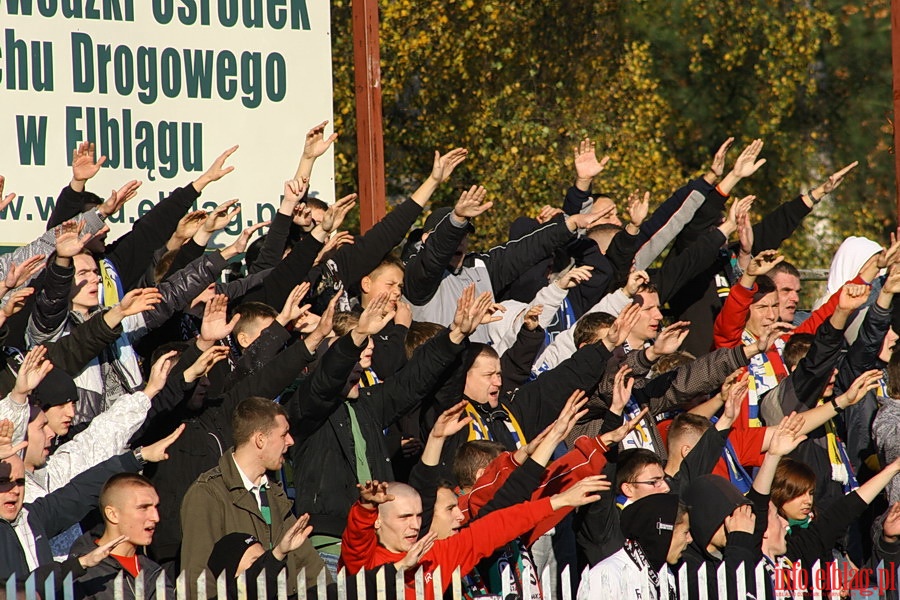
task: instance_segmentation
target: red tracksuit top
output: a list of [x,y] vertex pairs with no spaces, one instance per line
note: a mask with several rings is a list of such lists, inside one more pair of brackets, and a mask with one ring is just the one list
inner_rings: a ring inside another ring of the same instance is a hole
[[[498,548],[527,532],[538,523],[553,514],[549,497],[541,500],[527,502],[494,512],[474,522],[450,538],[436,541],[431,549],[421,560],[420,565],[424,568],[425,596],[426,600],[434,600],[433,579],[434,571],[440,566],[443,591],[451,584],[453,570],[458,566],[462,575],[471,572],[480,560],[491,555]],[[405,553],[395,553],[379,545],[374,526],[378,513],[356,502],[351,508],[342,540],[340,566],[346,567],[349,574],[353,575],[363,569],[376,569],[385,564],[397,562],[405,557]],[[406,595],[409,600],[415,600],[414,569],[407,571],[406,586]]]

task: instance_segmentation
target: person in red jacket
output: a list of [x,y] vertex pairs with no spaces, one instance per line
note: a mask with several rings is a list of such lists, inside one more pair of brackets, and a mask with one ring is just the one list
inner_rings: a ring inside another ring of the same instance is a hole
[[565,492],[536,501],[525,502],[493,513],[477,520],[451,537],[438,541],[434,532],[420,539],[422,505],[418,492],[407,484],[370,481],[360,486],[360,499],[351,509],[342,539],[340,564],[351,576],[363,569],[372,570],[386,564],[393,564],[399,569],[408,569],[406,580],[407,598],[415,598],[414,567],[421,565],[424,571],[425,599],[435,599],[435,572],[440,568],[442,592],[446,590],[457,567],[463,575],[472,570],[480,560],[490,555],[498,548],[528,531],[558,510],[586,505],[599,499],[597,492],[606,487],[606,481],[599,476],[585,478]]
[[[714,326],[714,344],[716,348],[732,347],[757,341],[764,331],[780,319],[778,290],[766,274],[784,259],[776,250],[762,252],[754,258],[737,284],[732,287]],[[841,295],[840,289],[804,322],[778,339],[768,351],[751,359],[748,369],[751,375],[748,402],[743,403],[738,427],[758,427],[762,425],[759,413],[759,399],[774,387],[789,374],[781,354],[785,343],[790,336],[797,333],[815,333],[819,326],[830,318],[838,307]],[[876,277],[886,258],[882,252],[873,256],[864,264],[856,278],[847,283],[867,285]]]

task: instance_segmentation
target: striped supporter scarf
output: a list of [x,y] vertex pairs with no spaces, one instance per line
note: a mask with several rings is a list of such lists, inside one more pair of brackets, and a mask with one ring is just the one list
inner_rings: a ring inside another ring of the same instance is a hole
[[[753,357],[748,366],[749,378],[748,401],[749,427],[762,427],[759,413],[761,397],[767,392],[777,386],[779,382],[787,376],[787,370],[782,358],[782,354],[785,343],[783,339],[779,338],[775,341],[774,348]],[[745,329],[741,338],[744,345],[758,342],[757,338]]]

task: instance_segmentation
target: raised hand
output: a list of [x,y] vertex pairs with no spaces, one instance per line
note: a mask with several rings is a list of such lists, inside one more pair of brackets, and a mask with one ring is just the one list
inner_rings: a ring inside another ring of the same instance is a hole
[[583,390],[575,390],[570,395],[559,416],[549,428],[548,436],[555,441],[554,446],[568,437],[577,422],[587,414],[588,410],[584,408],[588,400],[587,396]]
[[154,309],[156,304],[162,301],[162,295],[158,292],[157,288],[139,288],[128,292],[116,306],[125,318],[145,311]]
[[310,283],[305,281],[299,285],[295,286],[288,296],[282,309],[276,319],[282,326],[287,326],[287,324],[300,318],[303,313],[309,310],[310,305],[301,306],[300,301],[308,292],[310,288]]
[[[496,311],[505,312],[506,308],[494,303],[491,292],[484,292],[474,299],[474,283],[465,289],[458,303],[457,310],[452,327],[463,336],[471,335],[480,325],[498,321],[503,318],[499,315],[494,315]],[[466,304],[467,308],[463,309],[463,302],[469,292],[468,300]]]
[[842,395],[834,400],[843,408],[855,405],[863,399],[867,393],[879,388],[879,381],[882,376],[882,370],[874,369],[865,372],[859,376]]
[[[740,246],[740,253],[743,255],[751,255],[754,241],[754,234],[749,210],[737,214],[737,223]],[[750,199],[751,204],[756,198],[755,196],[748,196],[743,199]]]
[[256,231],[271,224],[271,221],[264,221],[243,229],[232,244],[221,250],[221,256],[227,260],[245,252],[249,244],[250,239]]
[[172,434],[150,445],[142,447],[142,455],[144,460],[149,463],[157,463],[169,458],[166,451],[180,436],[186,428],[186,424],[180,424]]
[[334,316],[337,304],[343,292],[343,288],[339,287],[335,292],[322,314],[314,330],[304,339],[304,343],[307,347],[310,353],[314,353],[320,343],[332,333]]
[[330,206],[323,216],[322,221],[315,228],[321,228],[326,236],[327,235],[338,229],[341,225],[349,212],[353,207],[357,198],[357,194],[351,194],[338,200]]
[[586,265],[571,268],[563,272],[557,280],[556,285],[562,289],[567,290],[574,288],[578,284],[587,282],[591,277],[594,266]]
[[288,216],[293,216],[295,210],[306,193],[309,187],[308,180],[291,179],[284,182],[283,198],[278,211]]
[[486,191],[484,187],[472,185],[469,190],[463,191],[453,210],[453,215],[459,221],[474,218],[482,214],[488,210],[493,206],[493,202],[484,202]]
[[715,425],[720,432],[730,428],[738,417],[743,399],[749,388],[749,378],[743,373],[740,378],[728,389],[728,393],[724,397],[724,404],[722,413]]
[[571,215],[566,218],[566,227],[572,232],[589,229],[604,219],[612,215],[616,209],[615,205],[612,205],[601,213],[580,213],[575,215]]
[[758,354],[767,351],[775,342],[778,338],[793,330],[794,326],[790,323],[776,322],[768,326],[761,337],[757,341],[755,345]]
[[393,501],[395,497],[387,492],[388,482],[380,482],[376,480],[370,480],[362,484],[357,484],[360,494],[360,502],[374,509],[378,505]]
[[633,387],[635,380],[631,375],[632,371],[628,365],[623,363],[617,372],[614,378],[612,397],[612,401],[609,408],[611,412],[617,415],[622,415],[626,405],[632,394]]
[[664,328],[660,333],[652,346],[654,353],[661,356],[671,354],[678,350],[690,331],[690,322],[686,321],[679,321]]
[[[83,141],[77,148],[73,150],[72,159],[73,183],[77,184],[71,188],[76,192],[80,192],[84,190],[84,182],[90,179],[97,174],[106,160],[106,156],[101,156],[99,160],[95,160],[95,145],[93,142]],[[80,189],[75,188],[80,183]]]
[[0,210],[4,209],[15,199],[16,195],[15,193],[11,193],[4,197],[3,193],[5,185],[5,177],[0,174]]
[[447,181],[455,168],[465,160],[467,156],[468,150],[464,148],[456,148],[443,155],[435,150],[433,167],[429,177],[437,183],[443,183]]
[[[640,227],[646,219],[649,213],[650,191],[645,192],[642,198],[639,191],[635,190],[627,199],[628,212],[630,221],[630,225],[636,228]],[[635,235],[636,232],[629,232]]]
[[227,319],[227,312],[228,298],[223,294],[217,294],[206,303],[200,331],[200,339],[209,342],[216,342],[229,336],[240,318],[240,314],[234,314],[230,322]]
[[190,383],[208,375],[212,368],[219,362],[227,358],[230,351],[227,346],[217,345],[213,345],[205,350],[197,359],[194,363],[187,368],[183,373],[183,379],[185,383]]
[[900,293],[900,264],[896,264],[891,266],[885,281],[881,289],[887,293],[895,294]]
[[279,560],[284,560],[284,557],[291,552],[299,549],[308,538],[313,529],[309,524],[309,515],[306,513],[299,517],[293,525],[286,531],[277,545],[272,551],[274,557]]
[[231,221],[241,212],[241,208],[238,204],[233,210],[228,211],[238,203],[238,199],[232,199],[221,204],[207,216],[200,230],[210,235],[228,226]]
[[0,461],[4,460],[16,454],[27,447],[28,443],[26,440],[14,445],[12,443],[14,432],[14,423],[8,419],[4,419],[0,421]]
[[127,540],[127,535],[122,535],[102,545],[79,557],[78,561],[83,568],[87,569],[95,567],[108,557],[116,546]]
[[720,147],[715,154],[711,166],[710,170],[717,179],[723,177],[726,160],[726,155],[734,141],[734,137],[729,137]]
[[338,138],[338,134],[334,132],[327,138],[324,137],[324,131],[328,121],[326,120],[310,129],[306,134],[303,153],[303,157],[309,160],[315,160],[326,152]]
[[234,170],[234,166],[225,166],[226,160],[240,147],[236,145],[226,150],[215,159],[213,163],[198,179],[193,182],[195,189],[200,192],[210,183],[217,181]]
[[[846,175],[856,167],[860,162],[855,161],[834,174],[830,175],[828,179],[820,186],[824,196],[834,191],[843,181]],[[818,201],[821,197],[813,200]]]
[[748,196],[734,201],[729,209],[728,216],[723,226],[728,226],[732,232],[736,230],[738,226],[738,216],[749,211],[755,196]]
[[562,209],[554,207],[548,205],[544,205],[541,209],[536,219],[539,224],[544,224],[548,222],[557,216],[563,213]]
[[540,325],[540,321],[539,319],[543,311],[543,305],[535,305],[528,309],[523,316],[523,325],[527,331],[535,331]]
[[144,390],[145,394],[152,399],[165,385],[167,379],[177,360],[178,351],[172,350],[159,357],[152,365],[150,375]]
[[91,239],[92,235],[89,233],[82,236],[81,233],[85,227],[85,222],[66,221],[55,230],[56,234],[56,239],[55,243],[57,256],[62,258],[69,259],[82,252],[86,243]]
[[175,232],[172,237],[181,244],[193,237],[206,220],[208,214],[203,210],[197,210],[188,213],[180,219]]
[[591,181],[603,171],[609,162],[609,156],[604,156],[599,162],[596,155],[596,144],[590,138],[586,138],[579,143],[574,149],[574,162],[577,183],[581,183],[590,185]]
[[429,435],[436,438],[447,438],[452,436],[468,426],[472,421],[472,417],[468,416],[461,418],[469,401],[464,400],[444,411],[437,419]]
[[621,442],[630,432],[634,430],[649,413],[649,408],[645,407],[631,419],[625,422],[621,426],[610,432],[605,433],[600,436],[600,440],[604,445],[609,446],[613,444]]
[[732,169],[731,173],[738,178],[745,178],[752,175],[766,163],[766,159],[757,159],[763,148],[764,142],[760,139],[756,139],[741,152]]
[[754,277],[768,274],[774,266],[782,262],[785,258],[776,250],[764,250],[754,257],[750,262],[746,271],[749,276]]
[[608,331],[606,336],[603,341],[605,346],[611,351],[625,342],[639,318],[641,310],[641,305],[637,303],[633,302],[622,310]]
[[385,292],[379,294],[369,302],[367,307],[363,311],[359,318],[357,327],[355,329],[356,334],[360,336],[370,336],[379,333],[394,317],[396,310],[391,308],[389,300],[389,294]]
[[138,189],[143,183],[137,180],[131,180],[126,183],[118,190],[112,190],[110,197],[97,207],[97,211],[102,217],[107,218],[121,209],[124,204],[135,197]]
[[884,250],[878,255],[877,263],[878,269],[884,269],[900,261],[900,239],[899,241],[893,232],[890,235],[891,243],[888,249]]
[[645,270],[634,270],[629,275],[626,284],[622,291],[630,298],[633,298],[641,287],[649,283],[650,280],[649,275]]
[[767,452],[772,455],[782,457],[788,455],[796,449],[799,444],[808,437],[801,433],[806,421],[801,413],[793,412],[789,415],[784,417],[776,428],[771,436]]
[[846,284],[842,287],[837,308],[842,311],[851,312],[859,308],[865,303],[869,296],[870,286],[866,284]]
[[435,532],[430,532],[414,543],[407,552],[404,558],[394,563],[396,570],[400,572],[414,568],[420,563],[422,559],[432,548],[439,535]]
[[346,244],[354,244],[355,242],[353,235],[346,231],[337,231],[328,237],[318,254],[313,264],[313,267],[317,265],[334,251]]
[[14,386],[12,392],[13,400],[20,404],[24,403],[28,396],[41,382],[54,367],[52,363],[46,359],[47,350],[44,346],[38,345],[28,352],[19,368]]
[[1,286],[3,293],[0,297],[5,296],[6,291],[18,288],[23,285],[45,266],[45,255],[42,254],[31,257],[27,259],[17,266],[14,262],[10,264]]
[[755,527],[756,517],[748,503],[735,509],[732,514],[726,517],[724,521],[724,525],[727,532],[738,532],[753,533]]
[[611,485],[605,475],[587,476],[568,489],[551,497],[551,507],[555,510],[567,507],[580,507],[595,502],[600,499],[600,492],[605,492],[611,489]]

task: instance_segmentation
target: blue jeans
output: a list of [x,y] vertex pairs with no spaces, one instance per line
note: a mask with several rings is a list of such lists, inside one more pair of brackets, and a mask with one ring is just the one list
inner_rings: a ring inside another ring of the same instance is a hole
[[335,582],[337,579],[337,575],[339,555],[331,554],[322,552],[318,552],[330,574]]

